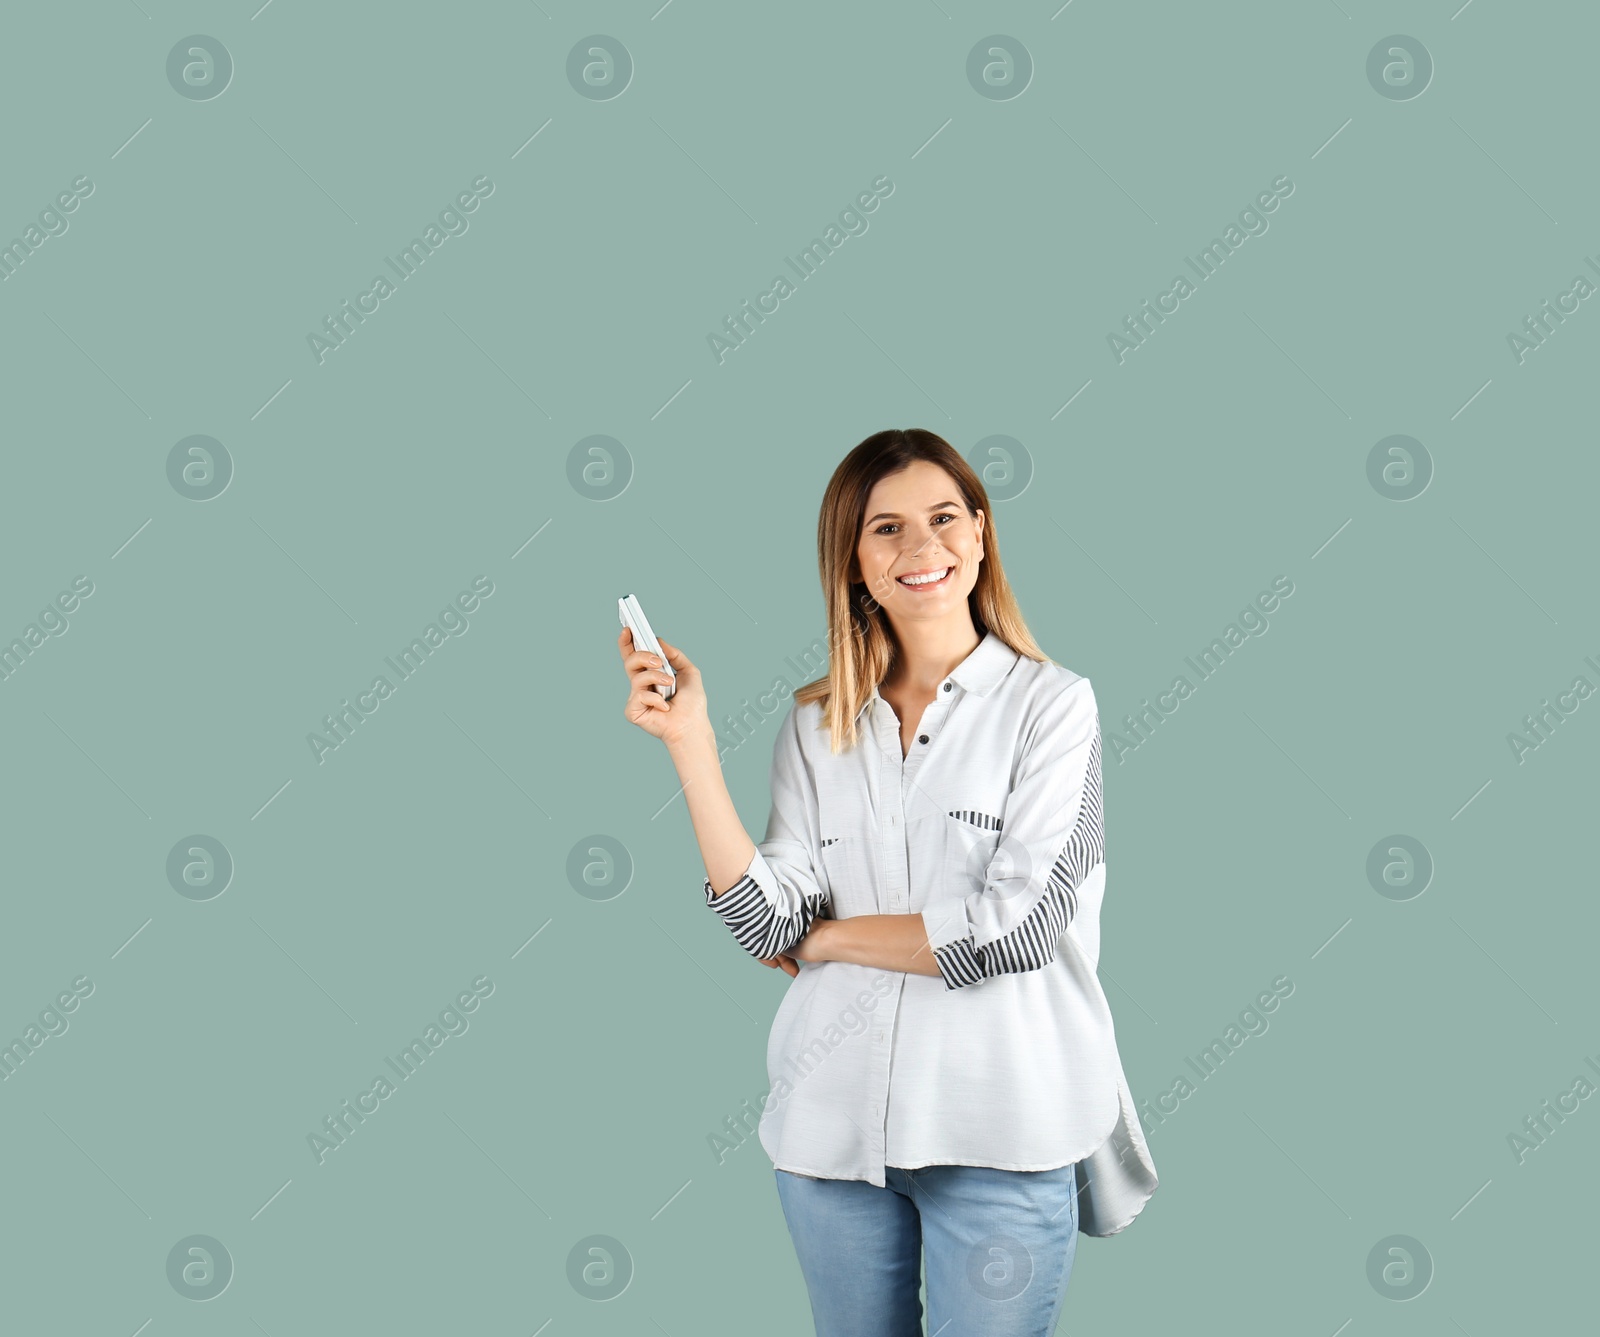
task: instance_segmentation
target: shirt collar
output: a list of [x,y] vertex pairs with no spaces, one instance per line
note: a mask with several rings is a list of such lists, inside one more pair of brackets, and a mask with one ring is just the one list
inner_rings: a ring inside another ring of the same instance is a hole
[[[947,676],[967,692],[982,696],[987,695],[1009,672],[1020,657],[1016,651],[991,631],[987,631],[976,647]],[[874,700],[883,700],[876,686],[861,708],[862,713],[869,710]]]

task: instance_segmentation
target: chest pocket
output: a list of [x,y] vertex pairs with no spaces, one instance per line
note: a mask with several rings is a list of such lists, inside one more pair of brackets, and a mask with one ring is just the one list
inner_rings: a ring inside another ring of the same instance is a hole
[[1008,877],[1013,870],[1010,845],[1003,843],[1003,831],[1000,819],[981,812],[962,810],[945,814],[943,862],[947,895],[963,896],[983,890],[990,869],[998,854],[1004,857],[994,871],[998,877]]
[[944,825],[944,882],[949,896],[967,896],[984,888],[984,878],[1000,841],[1000,832],[975,827],[948,816]]
[[865,835],[859,832],[852,832],[837,836],[822,836],[821,859],[828,878],[835,918],[877,913],[876,851]]

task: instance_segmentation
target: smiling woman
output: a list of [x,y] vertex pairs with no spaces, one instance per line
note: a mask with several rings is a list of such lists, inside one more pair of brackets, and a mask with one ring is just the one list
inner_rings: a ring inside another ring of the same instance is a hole
[[[1034,641],[1003,573],[984,482],[944,439],[914,428],[881,432],[860,443],[836,468],[822,500],[817,544],[831,648],[827,674],[799,688],[774,740],[771,813],[759,846],[744,831],[721,774],[700,671],[678,647],[660,642],[678,684],[670,703],[652,689],[670,676],[623,631],[618,644],[632,684],[625,717],[668,744],[706,868],[704,899],[748,954],[793,976],[772,1024],[766,1054],[771,1083],[802,1067],[807,1081],[762,1110],[758,1131],[805,1277],[818,1333],[836,1337],[920,1330],[919,1271],[926,1274],[928,1328],[999,1336],[1054,1331],[1080,1234],[1115,1235],[1139,1214],[1159,1183],[1118,1054],[1109,1006],[1096,974],[1106,873],[1098,704],[1089,679],[1049,659]],[[865,1032],[818,1055],[814,1020],[837,1015],[887,974],[890,982]],[[1037,1279],[997,1306],[968,1270],[977,1243],[1000,1270]]]

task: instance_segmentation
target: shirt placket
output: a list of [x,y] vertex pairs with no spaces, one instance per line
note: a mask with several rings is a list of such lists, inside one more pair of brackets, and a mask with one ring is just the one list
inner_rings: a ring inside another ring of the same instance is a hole
[[[879,846],[884,852],[878,909],[881,914],[909,914],[909,853],[906,816],[906,793],[912,790],[926,753],[945,718],[952,690],[947,682],[925,710],[909,752],[901,758],[899,724],[887,702],[875,697],[872,709],[874,729],[882,760]],[[869,1109],[874,1153],[887,1161],[886,1122],[892,1071],[891,1035],[900,997],[898,992],[879,1007],[873,1031],[873,1081]]]

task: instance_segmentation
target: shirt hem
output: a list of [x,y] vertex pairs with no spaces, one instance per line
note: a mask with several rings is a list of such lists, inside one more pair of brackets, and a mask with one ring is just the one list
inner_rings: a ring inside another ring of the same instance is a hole
[[1025,1164],[998,1163],[991,1160],[979,1161],[975,1160],[943,1159],[922,1162],[912,1165],[902,1165],[885,1162],[886,1168],[896,1168],[909,1170],[927,1168],[944,1165],[959,1166],[974,1168],[988,1168],[1020,1172],[1039,1172],[1060,1169],[1077,1164],[1083,1157],[1041,1164]]
[[[972,1168],[987,1168],[1025,1172],[1040,1172],[1060,1169],[1077,1164],[1088,1157],[1081,1157],[1047,1164],[1025,1165],[998,1163],[991,1161],[941,1159],[921,1162],[914,1165],[901,1165],[885,1162],[884,1167],[910,1170],[944,1166],[960,1166]],[[804,1168],[794,1165],[780,1165],[774,1161],[773,1168],[812,1178],[872,1182],[870,1175],[851,1175],[824,1172],[814,1168]]]
[[830,1179],[847,1180],[872,1183],[870,1176],[860,1175],[845,1175],[825,1173],[815,1169],[803,1168],[791,1165],[779,1165],[774,1160],[772,1168],[794,1174],[816,1179]]
[[[1037,1164],[1019,1164],[980,1160],[942,1158],[921,1161],[911,1165],[883,1162],[884,1168],[919,1169],[941,1166],[960,1166],[972,1168],[987,1168],[1025,1172],[1040,1172],[1060,1169],[1083,1162],[1094,1153],[1090,1152],[1078,1157]],[[779,1164],[773,1159],[773,1168],[815,1178],[849,1180],[870,1182],[870,1175],[852,1175],[789,1164]]]

